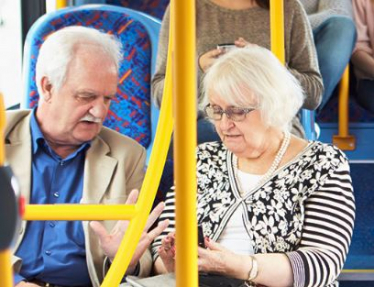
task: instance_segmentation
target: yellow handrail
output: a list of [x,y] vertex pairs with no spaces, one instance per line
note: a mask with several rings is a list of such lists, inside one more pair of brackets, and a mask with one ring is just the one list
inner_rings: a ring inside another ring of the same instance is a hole
[[134,205],[95,205],[73,204],[30,204],[26,206],[24,217],[25,220],[96,220],[128,220],[136,216],[136,209]]
[[67,7],[67,0],[56,0],[56,10],[61,9]]
[[11,253],[10,249],[5,249],[7,250],[1,250],[0,253],[0,282],[1,286],[8,287],[12,287],[13,285],[13,280],[11,264]]
[[349,65],[347,65],[340,82],[339,89],[339,114],[338,131],[338,135],[333,135],[333,143],[338,147],[343,150],[354,150],[356,145],[356,140],[354,136],[350,135],[348,130],[349,120]]
[[363,273],[363,274],[367,273],[372,274],[374,273],[374,269],[343,269],[341,273]]
[[176,243],[177,252],[176,263],[176,276],[177,286],[193,287],[198,286],[197,249],[197,229],[196,198],[196,161],[195,157],[196,151],[196,102],[197,96],[196,63],[195,0],[185,0],[183,1],[174,1],[172,8],[175,16],[173,20],[174,26],[172,37],[175,39],[174,48],[175,61],[173,63],[175,79],[174,83],[175,87],[173,95],[173,101],[175,123],[174,142],[174,147],[176,194]]
[[339,135],[342,136],[347,136],[348,134],[348,126],[349,116],[348,112],[349,98],[349,66],[347,66],[342,77],[339,88]]
[[271,0],[270,10],[271,40],[271,50],[283,64],[285,63],[284,34],[284,0]]

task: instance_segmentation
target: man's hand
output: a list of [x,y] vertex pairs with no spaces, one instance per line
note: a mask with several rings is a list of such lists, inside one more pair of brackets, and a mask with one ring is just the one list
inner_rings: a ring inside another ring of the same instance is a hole
[[[169,221],[165,220],[159,223],[157,227],[148,232],[149,229],[160,215],[164,208],[164,203],[159,203],[149,216],[147,222],[140,239],[130,263],[126,274],[132,273],[135,269],[141,257],[155,238],[169,225]],[[109,235],[102,223],[95,221],[90,222],[90,226],[99,238],[101,247],[103,250],[105,255],[111,260],[113,260],[129,224],[127,220],[123,221],[118,221]],[[138,197],[138,190],[132,190],[125,204],[135,204]]]

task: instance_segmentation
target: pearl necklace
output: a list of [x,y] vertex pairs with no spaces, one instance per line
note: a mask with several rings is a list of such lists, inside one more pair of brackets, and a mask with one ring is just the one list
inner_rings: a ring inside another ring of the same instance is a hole
[[[272,177],[273,174],[277,169],[284,156],[285,153],[289,145],[291,136],[289,132],[284,132],[284,137],[281,146],[278,151],[275,157],[273,162],[268,170],[261,179],[258,183],[248,194],[252,193],[256,189],[261,186]],[[239,180],[238,179],[238,160],[237,156],[233,153],[233,171],[234,177],[238,187],[240,195],[243,197],[245,194],[240,185],[241,185]]]

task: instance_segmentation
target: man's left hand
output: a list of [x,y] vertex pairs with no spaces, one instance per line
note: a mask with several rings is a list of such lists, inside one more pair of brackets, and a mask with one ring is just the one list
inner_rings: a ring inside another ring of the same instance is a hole
[[[169,222],[168,220],[161,221],[156,228],[149,231],[149,229],[160,215],[164,208],[164,203],[159,203],[149,216],[142,234],[126,273],[131,274],[135,269],[141,257],[155,238],[168,226]],[[101,222],[95,221],[90,222],[90,226],[99,238],[101,247],[103,250],[105,255],[111,260],[113,260],[120,245],[129,224],[129,221],[125,220],[123,221],[118,221],[110,233],[109,234]],[[132,190],[125,204],[135,204],[139,194],[138,190]]]

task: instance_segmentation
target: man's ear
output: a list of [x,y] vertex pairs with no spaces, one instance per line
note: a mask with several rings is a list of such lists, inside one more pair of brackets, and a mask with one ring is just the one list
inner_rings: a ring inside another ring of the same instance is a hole
[[50,102],[52,97],[52,89],[53,87],[49,80],[46,76],[43,76],[41,80],[41,85],[42,95],[40,95],[42,99],[46,102]]

